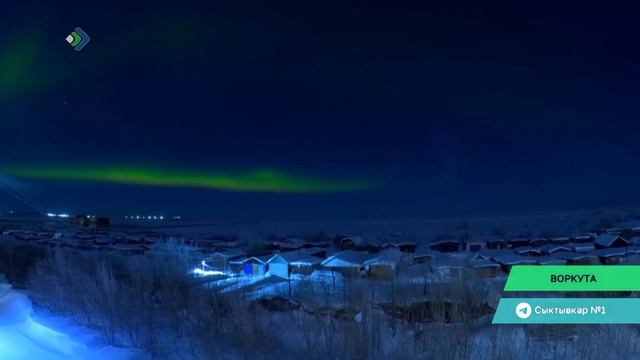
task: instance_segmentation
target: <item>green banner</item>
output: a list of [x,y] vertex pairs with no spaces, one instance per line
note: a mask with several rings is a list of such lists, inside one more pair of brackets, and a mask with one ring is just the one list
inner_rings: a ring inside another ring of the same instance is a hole
[[636,324],[640,323],[640,298],[511,298],[504,298],[500,301],[492,322],[494,324]]
[[603,265],[586,265],[582,266],[574,265],[535,266],[523,265],[521,266],[513,266],[507,280],[504,290],[509,291],[640,291],[640,265],[619,266]]

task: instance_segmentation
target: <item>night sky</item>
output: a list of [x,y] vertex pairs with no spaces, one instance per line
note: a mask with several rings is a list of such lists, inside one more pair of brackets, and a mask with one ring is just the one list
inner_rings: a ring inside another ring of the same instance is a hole
[[[19,191],[50,211],[86,212],[116,216],[143,213],[227,219],[323,219],[424,216],[621,205],[640,202],[638,157],[640,153],[640,9],[603,2],[565,1],[545,3],[537,1],[484,2],[480,1],[358,2],[135,1],[101,6],[91,1],[24,1],[5,4],[0,17],[0,170],[2,185]],[[78,25],[93,38],[81,52],[74,51],[64,39]],[[7,194],[0,194],[0,210],[26,207]]]

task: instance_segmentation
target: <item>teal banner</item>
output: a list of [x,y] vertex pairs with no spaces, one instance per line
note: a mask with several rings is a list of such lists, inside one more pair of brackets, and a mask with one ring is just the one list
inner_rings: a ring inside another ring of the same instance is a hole
[[627,266],[593,265],[582,266],[550,265],[545,266],[533,265],[523,265],[521,266],[513,266],[506,282],[504,291],[640,291],[640,266],[635,265]]
[[504,298],[500,301],[492,322],[494,324],[640,324],[640,298]]

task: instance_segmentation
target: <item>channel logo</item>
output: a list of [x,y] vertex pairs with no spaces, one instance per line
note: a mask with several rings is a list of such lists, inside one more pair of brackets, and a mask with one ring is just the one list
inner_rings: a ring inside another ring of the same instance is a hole
[[76,27],[66,38],[66,40],[76,51],[80,51],[90,40],[90,38],[80,27]]
[[532,312],[532,309],[529,303],[523,302],[524,303],[520,303],[516,306],[515,311],[516,315],[521,319],[526,319],[530,317]]

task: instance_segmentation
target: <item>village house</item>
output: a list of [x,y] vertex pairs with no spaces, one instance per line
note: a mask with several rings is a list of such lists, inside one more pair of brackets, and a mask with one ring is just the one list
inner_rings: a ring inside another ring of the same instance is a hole
[[555,244],[565,244],[569,242],[570,242],[570,238],[566,236],[558,236],[560,237],[555,237],[551,239],[550,243]]
[[212,246],[217,249],[230,249],[238,247],[239,243],[236,241],[231,241],[217,240],[212,243]]
[[290,272],[293,274],[311,275],[314,271],[321,268],[321,264],[324,259],[322,258],[312,256],[310,257],[301,258],[290,261],[289,266],[290,264]]
[[365,261],[373,257],[373,255],[366,252],[347,250],[335,254],[322,261],[321,266],[328,270],[338,272],[345,276],[358,276],[362,275],[363,265]]
[[293,258],[298,256],[291,256],[286,252],[284,253],[278,253],[273,255],[267,262],[270,274],[276,276],[283,278],[289,278],[291,271],[290,267],[290,263]]
[[431,261],[438,256],[438,253],[437,253],[430,249],[431,248],[427,245],[421,245],[416,248],[416,250],[413,255],[413,262],[416,264],[420,264],[427,263]]
[[462,242],[456,239],[444,239],[435,241],[429,243],[430,250],[437,251],[446,253],[451,252],[457,252],[462,250]]
[[571,236],[571,242],[576,243],[588,243],[593,241],[594,240],[594,236],[589,234],[579,234]]
[[486,241],[480,240],[468,240],[466,241],[465,242],[465,251],[474,252],[478,252],[487,248],[487,244]]
[[340,240],[338,247],[339,249],[344,251],[347,250],[355,250],[365,244],[365,239],[361,236],[352,236],[350,237],[345,237]]
[[424,283],[429,275],[430,276],[432,270],[429,263],[422,263],[410,265],[406,267],[401,267],[399,270],[399,277],[406,281]]
[[290,274],[294,273],[298,273],[306,275],[310,275],[315,269],[319,268],[323,259],[316,255],[324,255],[326,249],[318,248],[310,248],[306,249],[301,249],[293,251],[277,253],[272,255],[267,261],[269,274],[285,278],[289,278]]
[[567,263],[567,261],[565,260],[554,257],[546,256],[541,256],[543,257],[538,257],[535,259],[537,264],[540,265],[563,265]]
[[488,278],[493,278],[499,275],[501,269],[501,265],[489,259],[477,259],[469,261],[468,266],[471,273],[477,276]]
[[431,273],[433,277],[439,280],[461,280],[464,274],[464,271],[466,267],[466,261],[464,257],[450,255],[448,254],[444,254],[436,258],[430,263]]
[[407,253],[414,253],[416,249],[416,243],[414,242],[387,242],[382,244],[381,249],[384,250],[393,249],[397,249],[402,252]]
[[229,269],[229,261],[236,260],[245,257],[246,253],[240,249],[231,249],[229,250],[221,251],[217,251],[211,254],[209,258],[209,263],[211,267],[217,270]]
[[487,249],[497,250],[506,248],[507,246],[507,241],[503,239],[494,239],[486,241],[486,245]]
[[594,241],[595,247],[598,249],[612,248],[621,247],[625,247],[630,245],[629,241],[619,235],[607,233],[603,233],[598,236]]
[[306,243],[303,239],[297,238],[285,238],[287,239],[273,241],[267,244],[266,249],[273,251],[273,250],[280,251],[290,251],[302,248],[304,247]]
[[491,259],[501,265],[503,270],[508,273],[513,265],[536,265],[536,259],[521,256],[514,253],[503,253],[501,254],[497,254]]
[[544,255],[543,254],[543,252],[541,248],[533,247],[522,247],[524,248],[515,249],[514,252],[519,255],[521,256],[530,257],[535,256],[535,257]]
[[407,255],[399,250],[397,249],[390,249],[379,252],[374,257],[363,262],[364,268],[370,278],[376,280],[389,280],[395,278],[402,263],[407,263],[406,261]]
[[530,240],[530,246],[535,247],[540,247],[550,242],[550,240],[546,238],[542,237],[538,237]]
[[491,259],[496,256],[498,256],[504,254],[511,254],[514,252],[510,249],[486,249],[473,254],[469,258],[469,260],[487,259]]
[[556,252],[561,251],[573,251],[572,247],[567,244],[547,244],[541,248],[544,254],[546,254],[550,255]]
[[627,256],[633,255],[640,254],[640,246],[634,245],[633,245],[625,248]]
[[530,240],[527,238],[514,238],[516,239],[511,239],[507,241],[508,246],[512,248],[516,248],[529,246],[530,244]]
[[596,248],[594,244],[589,242],[590,243],[570,243],[568,244],[571,249],[576,252],[582,252],[584,253],[592,251]]
[[630,245],[640,245],[640,236],[635,236],[628,239]]
[[591,254],[599,257],[602,264],[607,265],[615,265],[621,262],[621,260],[627,255],[626,248],[605,248],[594,250]]
[[553,257],[564,260],[570,265],[591,265],[600,264],[600,258],[596,255],[584,253],[578,253],[567,251],[558,251],[553,254]]
[[272,256],[270,255],[266,256],[260,256],[258,257],[254,256],[240,260],[229,261],[229,263],[232,268],[234,264],[240,263],[242,267],[242,273],[246,275],[262,276],[265,275],[268,269],[267,260]]
[[612,228],[608,228],[604,229],[604,233],[614,235],[621,235],[624,230],[624,229],[617,227],[610,227]]

